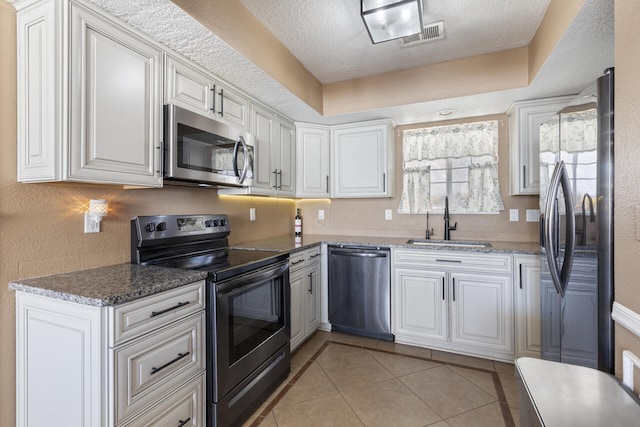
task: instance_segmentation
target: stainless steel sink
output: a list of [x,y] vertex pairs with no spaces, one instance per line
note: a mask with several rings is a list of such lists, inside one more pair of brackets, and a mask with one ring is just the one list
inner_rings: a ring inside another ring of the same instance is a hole
[[493,246],[487,242],[475,241],[460,241],[442,240],[420,239],[411,239],[407,241],[407,245],[408,244],[420,246],[439,247],[447,247],[470,248],[489,248]]

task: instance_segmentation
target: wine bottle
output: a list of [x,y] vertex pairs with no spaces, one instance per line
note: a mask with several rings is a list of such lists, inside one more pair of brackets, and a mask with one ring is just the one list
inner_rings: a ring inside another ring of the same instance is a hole
[[297,239],[301,239],[302,235],[302,218],[300,214],[300,208],[296,209],[296,215],[294,219],[294,228],[295,238]]

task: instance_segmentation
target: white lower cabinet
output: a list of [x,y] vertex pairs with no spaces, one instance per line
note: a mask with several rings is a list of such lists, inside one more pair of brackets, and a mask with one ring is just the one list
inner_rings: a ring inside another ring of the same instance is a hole
[[393,330],[396,342],[421,346],[512,362],[514,353],[514,341],[512,255],[474,254],[404,249],[393,249],[392,253],[393,261]]
[[320,327],[321,284],[320,265],[320,246],[291,254],[290,259],[290,280],[291,298],[290,321],[291,335],[290,346],[292,352]]
[[110,426],[159,425],[202,426],[206,425],[205,384],[205,334],[204,281],[196,283],[112,307],[96,307],[20,292],[16,293],[16,374],[17,426]]
[[541,353],[541,294],[540,271],[540,260],[538,255],[516,255],[514,258],[516,280],[515,284],[516,318],[516,356],[540,357]]

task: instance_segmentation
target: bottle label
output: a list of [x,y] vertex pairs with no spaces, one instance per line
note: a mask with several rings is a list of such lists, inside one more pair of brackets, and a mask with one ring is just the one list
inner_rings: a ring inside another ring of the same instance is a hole
[[301,233],[302,229],[302,224],[301,219],[295,219],[294,224],[294,232],[297,234]]

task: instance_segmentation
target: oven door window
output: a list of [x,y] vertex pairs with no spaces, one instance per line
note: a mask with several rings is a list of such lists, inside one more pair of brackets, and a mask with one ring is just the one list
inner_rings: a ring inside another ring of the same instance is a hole
[[[177,125],[177,163],[178,167],[197,171],[209,172],[224,175],[235,176],[234,166],[234,150],[238,142],[179,123]],[[243,165],[245,161],[245,154],[241,146],[237,151],[237,165]],[[252,155],[253,147],[248,146],[250,163],[252,163]]]
[[237,289],[226,295],[228,306],[229,338],[228,346],[229,350],[229,365],[232,365],[280,330],[285,327],[285,300],[282,290],[282,277],[269,280]]

